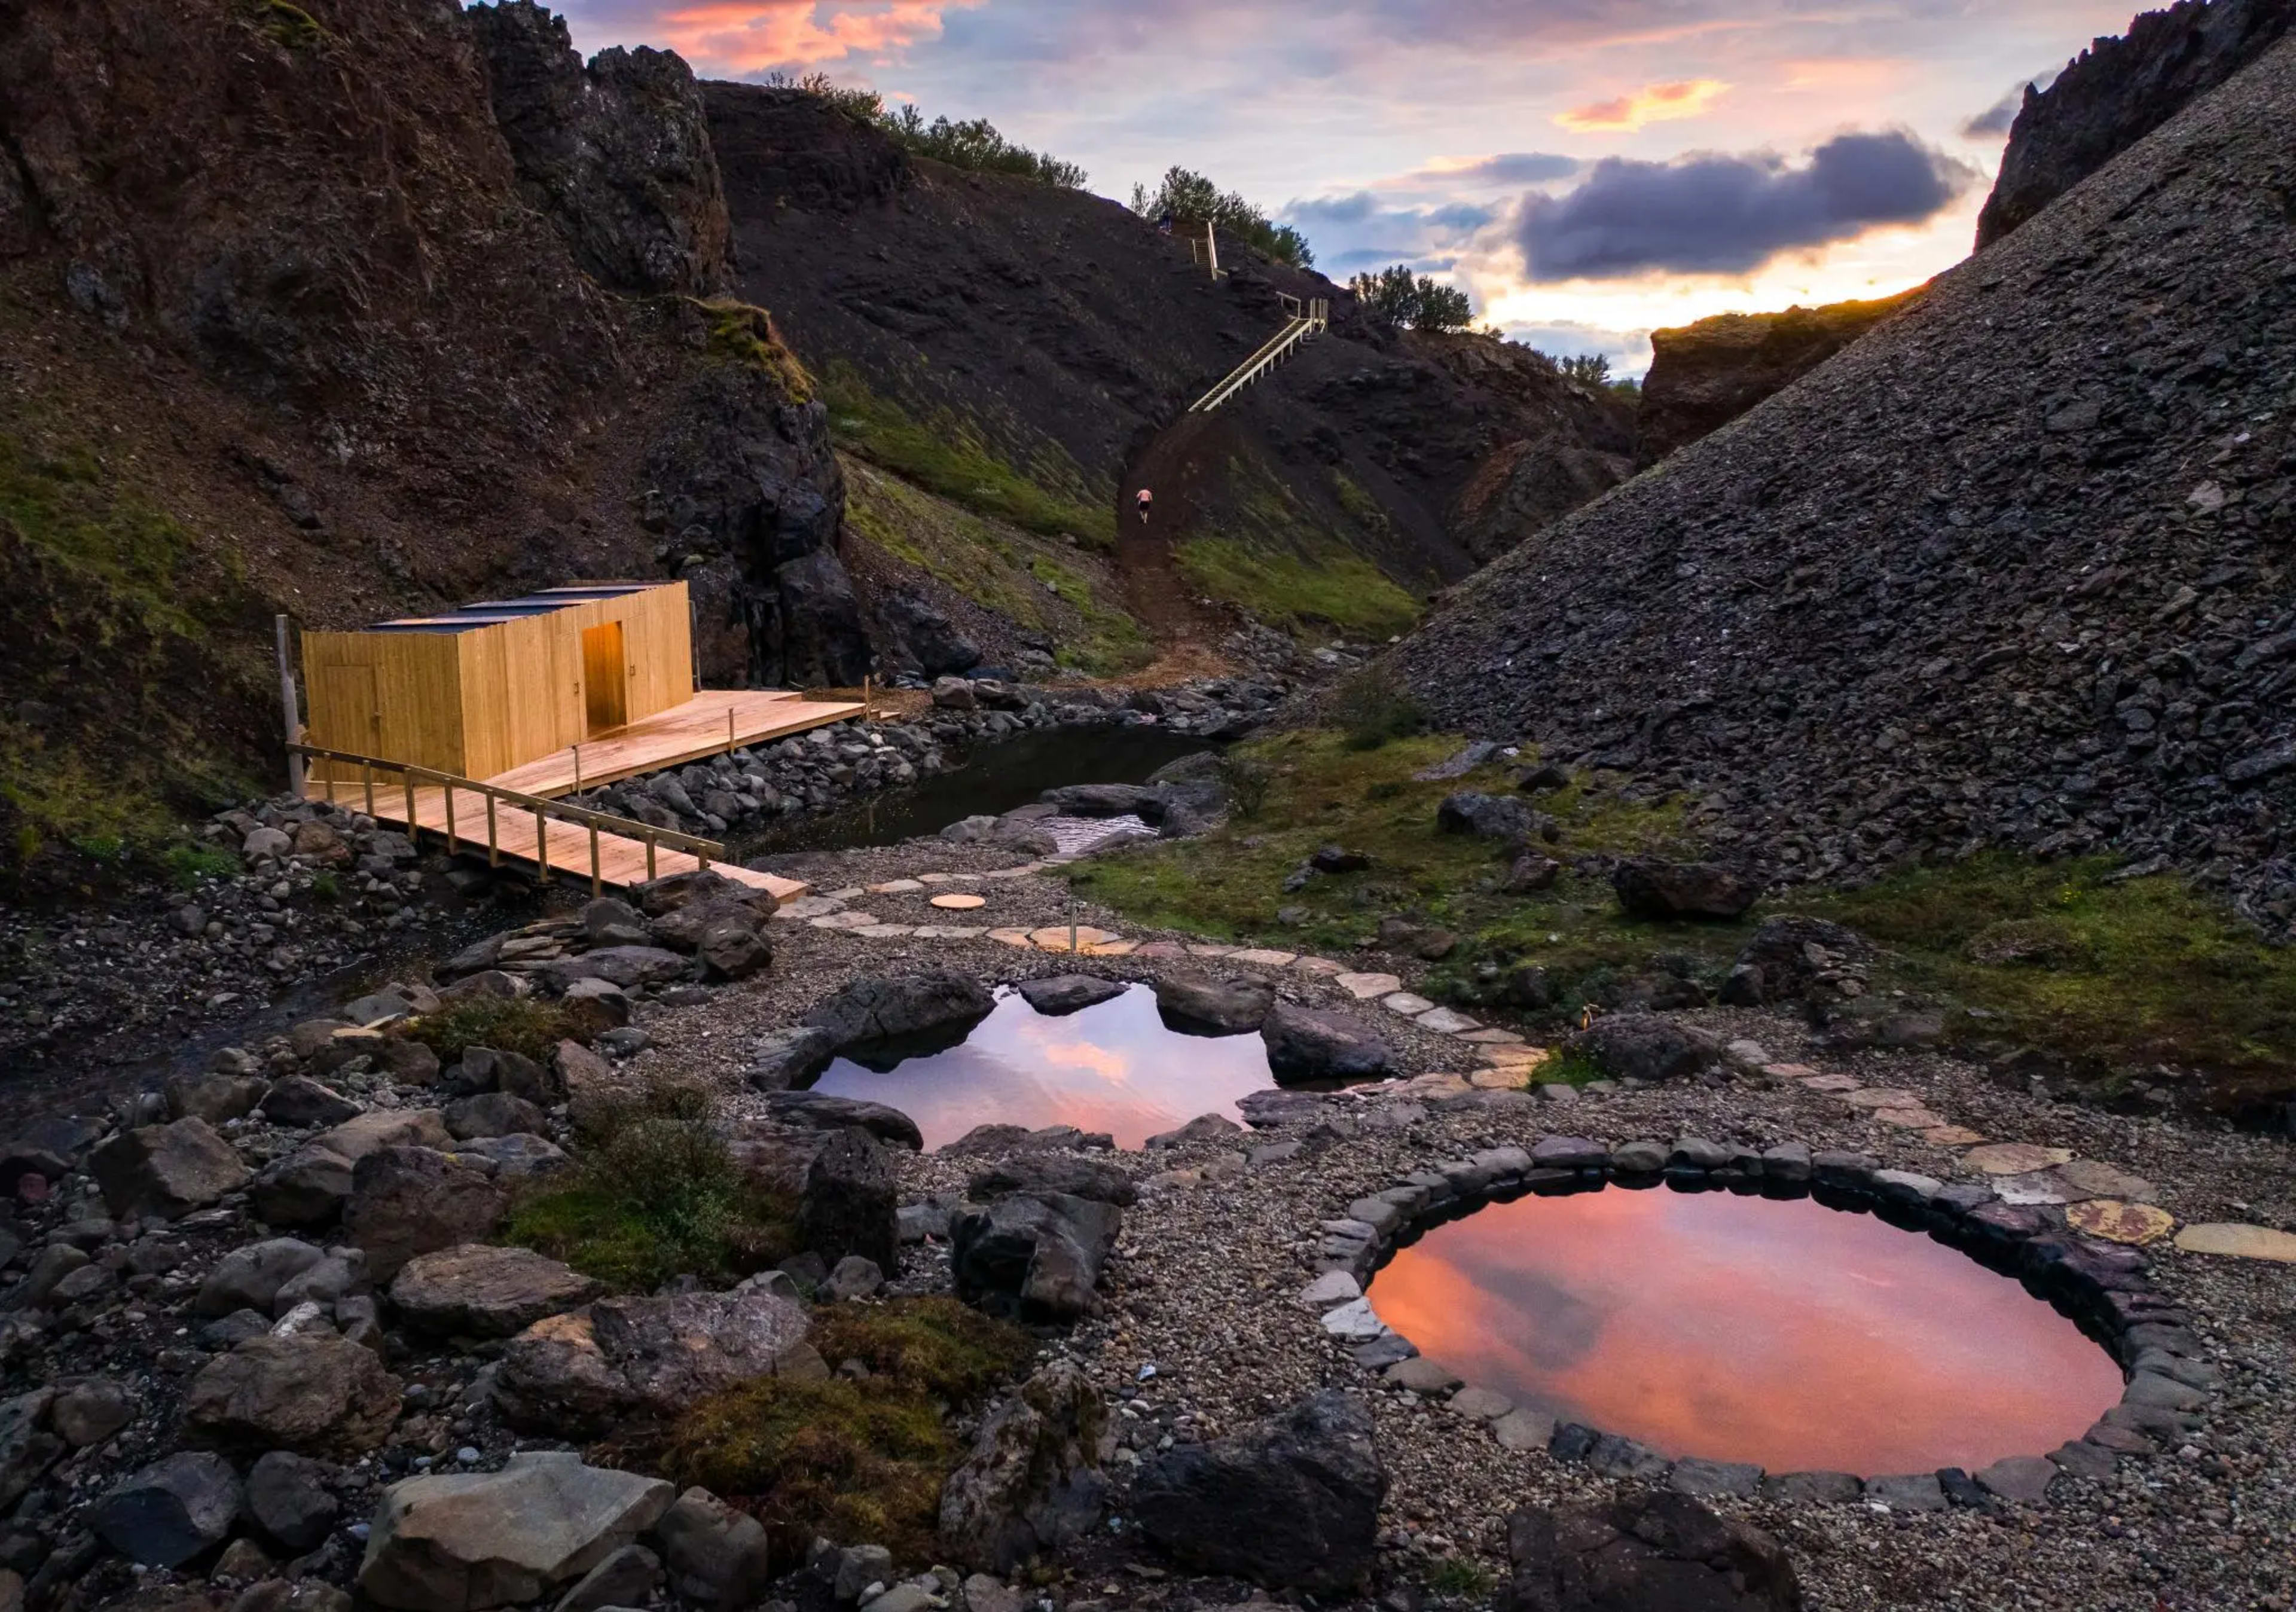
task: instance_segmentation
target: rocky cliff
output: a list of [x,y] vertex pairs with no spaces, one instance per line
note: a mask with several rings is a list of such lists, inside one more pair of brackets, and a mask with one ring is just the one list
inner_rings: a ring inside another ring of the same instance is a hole
[[1999,844],[2045,855],[2103,853],[2190,868],[2278,934],[2296,924],[2296,618],[2290,598],[2296,508],[2296,221],[2285,201],[2296,181],[2296,44],[2283,44],[1802,380],[1489,567],[1393,657],[1393,667],[1439,719],[1490,738],[1529,737],[1554,756],[1701,788],[1696,821],[1723,846],[1787,878],[1843,877]]
[[1654,360],[1643,385],[1636,419],[1637,460],[1645,466],[1720,428],[1806,373],[1919,296],[1919,288],[1896,296],[1757,315],[1726,314],[1652,332]]
[[[754,519],[674,524],[687,499],[708,503],[734,476],[729,421],[762,421],[739,438],[751,511],[842,499],[802,377],[734,311],[614,288],[706,290],[723,272],[726,232],[690,85],[672,59],[637,57],[590,69],[577,94],[555,27],[508,27],[519,6],[473,21],[448,0],[311,0],[303,7],[195,0],[159,9],[125,0],[35,0],[0,11],[0,822],[12,855],[73,839],[100,848],[155,831],[166,813],[272,773],[263,751],[279,730],[268,617],[329,627],[578,577],[653,574],[693,562],[718,621],[757,621],[781,588]],[[719,632],[719,675],[764,663],[787,672],[786,636],[758,647]],[[576,132],[549,138],[547,108],[563,103]]]
[[2028,86],[1994,188],[1980,217],[1977,241],[1980,250],[2000,238],[2272,46],[2296,21],[2296,0],[2180,0],[2167,10],[2138,14],[2125,37],[2100,38],[2070,63],[2045,93]]

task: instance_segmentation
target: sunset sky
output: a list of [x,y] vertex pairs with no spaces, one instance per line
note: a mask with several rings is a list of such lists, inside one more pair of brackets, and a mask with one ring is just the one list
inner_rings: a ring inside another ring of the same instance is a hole
[[1175,162],[1205,172],[1304,232],[1333,278],[1400,260],[1453,278],[1506,331],[1555,352],[1604,352],[1629,373],[1647,362],[1647,330],[1710,314],[1885,294],[1917,282],[1965,256],[2020,86],[2049,77],[2093,37],[2126,28],[2132,0],[1272,0],[1255,5],[1182,0],[561,0],[583,49],[640,43],[675,48],[710,78],[821,70],[940,114],[988,117],[1012,138],[1085,165],[1095,192],[1119,198]]

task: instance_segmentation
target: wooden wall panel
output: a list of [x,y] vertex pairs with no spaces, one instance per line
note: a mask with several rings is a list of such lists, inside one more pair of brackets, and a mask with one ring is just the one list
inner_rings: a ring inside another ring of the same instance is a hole
[[578,632],[572,629],[570,610],[518,618],[477,630],[467,635],[463,653],[465,725],[473,739],[468,748],[472,778],[488,778],[584,740],[586,724]]
[[411,633],[304,634],[304,659],[310,743],[445,771],[461,772],[464,761],[456,634]]

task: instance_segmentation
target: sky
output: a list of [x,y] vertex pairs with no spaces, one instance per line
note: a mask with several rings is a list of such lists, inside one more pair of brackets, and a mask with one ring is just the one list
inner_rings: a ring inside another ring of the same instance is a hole
[[2125,29],[2134,0],[558,0],[583,50],[642,43],[676,49],[707,78],[818,71],[955,118],[987,117],[1010,138],[1085,166],[1094,192],[1119,199],[1176,163],[1206,174],[1303,231],[1333,279],[1400,261],[1466,288],[1481,319],[1552,353],[1604,353],[1621,374],[1647,365],[1649,330],[1710,315],[1887,295],[1920,282],[1965,257],[2022,86],[2046,80],[2095,37]]

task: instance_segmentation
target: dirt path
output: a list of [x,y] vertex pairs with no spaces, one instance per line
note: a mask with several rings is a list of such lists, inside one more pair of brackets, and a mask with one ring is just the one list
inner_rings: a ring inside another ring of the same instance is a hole
[[[1225,430],[1214,416],[1185,415],[1159,436],[1128,464],[1119,491],[1117,561],[1128,609],[1169,653],[1193,646],[1207,650],[1231,628],[1223,613],[1206,604],[1179,567],[1175,548],[1183,535],[1193,530],[1203,515],[1203,495],[1211,472],[1221,462]],[[1141,523],[1133,499],[1143,487],[1154,494],[1150,520]]]

